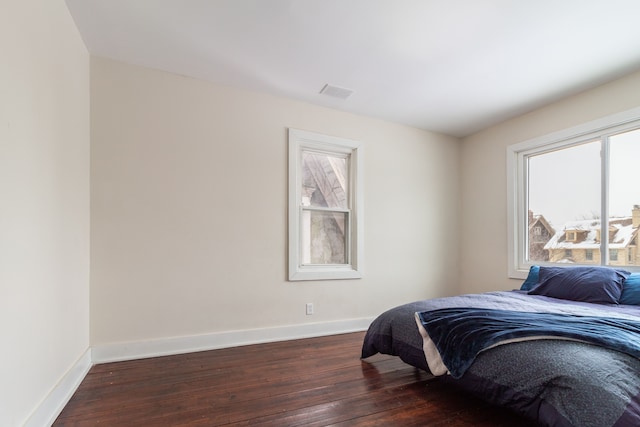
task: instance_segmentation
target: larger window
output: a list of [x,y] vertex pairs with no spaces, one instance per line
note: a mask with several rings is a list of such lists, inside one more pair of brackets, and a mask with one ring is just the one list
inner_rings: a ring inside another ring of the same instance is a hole
[[289,280],[353,279],[362,277],[362,261],[363,257],[362,230],[363,207],[362,198],[362,146],[360,142],[293,129],[289,129]]
[[640,266],[640,254],[637,249],[640,224],[640,124],[640,109],[633,110],[547,136],[507,147],[509,206],[509,271],[511,277],[523,277],[532,264],[568,265],[573,264],[622,266],[633,271]]

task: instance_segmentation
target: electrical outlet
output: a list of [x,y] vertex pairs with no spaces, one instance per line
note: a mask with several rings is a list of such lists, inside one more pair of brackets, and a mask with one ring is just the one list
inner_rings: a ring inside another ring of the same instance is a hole
[[314,307],[313,303],[307,303],[306,306],[306,315],[313,315],[314,313]]

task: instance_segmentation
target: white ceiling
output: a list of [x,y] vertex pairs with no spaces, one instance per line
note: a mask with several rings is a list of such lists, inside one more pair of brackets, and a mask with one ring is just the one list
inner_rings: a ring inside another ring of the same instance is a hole
[[[640,69],[640,1],[636,0],[66,0],[69,8],[91,54],[224,84],[263,92],[402,123],[455,136],[466,136],[495,123]],[[319,93],[326,83],[355,91],[346,101]]]

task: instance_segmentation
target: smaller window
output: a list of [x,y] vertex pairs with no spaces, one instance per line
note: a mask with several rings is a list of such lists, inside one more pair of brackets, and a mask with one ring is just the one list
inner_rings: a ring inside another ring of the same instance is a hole
[[585,257],[587,261],[593,261],[593,250],[589,249],[587,249],[585,253]]
[[574,231],[567,231],[566,234],[566,240],[569,241],[573,242],[576,241],[576,232]]
[[572,257],[572,250],[570,249],[565,249],[565,258],[569,258]]
[[289,280],[353,279],[362,277],[363,250],[362,237],[363,219],[362,182],[362,145],[358,142],[289,128]]
[[540,236],[542,233],[542,228],[540,226],[536,226],[535,228],[534,226],[534,235],[536,236]]

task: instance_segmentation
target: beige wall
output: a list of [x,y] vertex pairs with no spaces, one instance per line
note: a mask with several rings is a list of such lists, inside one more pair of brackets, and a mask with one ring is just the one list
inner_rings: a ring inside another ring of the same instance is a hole
[[3,1],[0,14],[0,50],[2,57],[0,68],[0,336],[3,340],[0,355],[0,426],[21,426],[65,374],[86,351],[89,345],[89,57],[63,0]]
[[597,88],[569,98],[490,128],[464,139],[462,143],[461,156],[462,237],[461,244],[461,292],[472,292],[518,288],[523,280],[509,279],[507,275],[507,233],[506,146],[557,131],[640,106],[640,73],[635,73]]
[[[457,224],[459,143],[456,139],[377,120],[266,95],[238,90],[184,77],[93,57],[91,64],[92,183],[91,304],[93,345],[187,336],[217,332],[370,317],[398,303],[457,292]],[[287,127],[292,127],[365,142],[365,278],[358,280],[292,283],[286,281]],[[315,303],[315,315],[305,316],[306,302]]]

